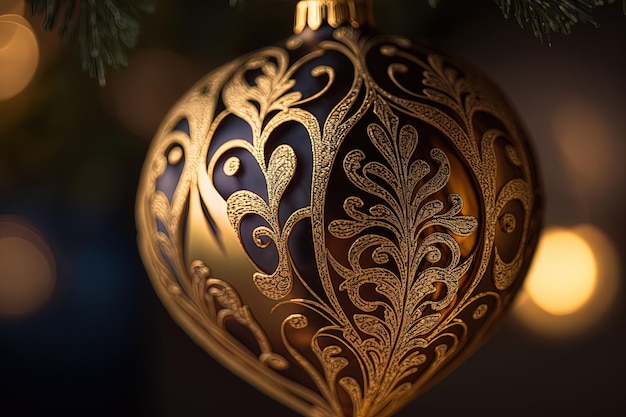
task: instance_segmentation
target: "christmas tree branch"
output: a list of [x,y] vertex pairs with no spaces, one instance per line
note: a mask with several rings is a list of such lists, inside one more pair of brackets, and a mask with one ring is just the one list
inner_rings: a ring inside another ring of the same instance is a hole
[[101,85],[105,84],[107,67],[116,68],[127,65],[126,49],[131,48],[136,44],[139,32],[139,25],[138,20],[142,13],[153,12],[156,0],[26,0],[31,14],[43,14],[43,27],[47,30],[51,30],[57,26],[60,34],[69,38],[78,37],[81,53],[83,69],[92,77],[96,77]]
[[562,0],[558,1],[536,0],[495,0],[498,5],[502,10],[505,17],[514,16],[521,27],[530,26],[533,33],[542,43],[550,43],[550,33],[554,33],[569,34],[574,24],[579,22],[588,23],[597,26],[591,14],[593,9],[604,4],[603,0]]
[[[58,27],[59,33],[69,38],[78,37],[81,53],[83,69],[93,77],[97,77],[101,85],[105,84],[106,71],[108,67],[115,68],[127,65],[126,49],[131,48],[136,44],[139,32],[139,18],[142,13],[153,12],[157,0],[27,0],[31,14],[43,14],[43,27],[48,30]],[[604,4],[604,0],[495,0],[506,18],[514,16],[522,28],[529,26],[534,34],[543,43],[550,43],[550,33],[569,34],[576,23],[583,22],[597,26],[592,16],[593,9]],[[229,0],[230,5],[235,6],[244,0]],[[433,8],[441,0],[427,0]],[[626,0],[622,1],[626,12]],[[615,0],[606,0],[612,4]]]
[[[604,4],[604,0],[494,0],[501,9],[506,19],[513,15],[521,27],[530,26],[533,33],[542,43],[550,43],[550,33],[569,34],[576,23],[582,22],[598,26],[592,16],[593,9]],[[428,0],[431,7],[435,7],[442,0]],[[625,15],[626,13],[626,0],[623,0]],[[616,0],[606,0],[611,4]]]

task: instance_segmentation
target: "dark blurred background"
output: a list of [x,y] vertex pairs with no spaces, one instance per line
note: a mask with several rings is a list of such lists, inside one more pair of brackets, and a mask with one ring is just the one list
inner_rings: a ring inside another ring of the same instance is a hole
[[[129,53],[130,67],[110,74],[105,89],[81,72],[78,49],[41,30],[40,17],[6,18],[9,13],[23,14],[20,1],[0,0],[0,100],[0,416],[127,416],[173,417],[269,415],[279,417],[296,415],[233,375],[192,342],[170,318],[151,287],[135,246],[134,199],[144,155],[160,120],[179,97],[204,74],[238,55],[290,36],[294,0],[248,0],[232,8],[227,0],[160,0],[155,14],[143,17],[139,45]],[[437,8],[429,8],[427,0],[377,0],[375,4],[380,31],[427,39],[434,46],[467,59],[490,75],[509,97],[531,135],[546,191],[546,224],[555,244],[545,248],[544,262],[558,271],[542,274],[562,284],[554,291],[538,271],[530,287],[488,343],[447,378],[399,413],[398,417],[419,415],[548,416],[625,416],[626,322],[624,289],[626,148],[626,22],[621,3],[600,7],[594,15],[601,28],[578,24],[570,36],[552,35],[552,47],[541,45],[528,30],[521,30],[513,19],[506,20],[492,1],[442,0]],[[6,79],[7,28],[20,35],[24,69]],[[27,86],[18,95],[6,98],[21,83]],[[40,49],[27,49],[32,42],[34,32]],[[29,83],[28,68],[36,72]]]

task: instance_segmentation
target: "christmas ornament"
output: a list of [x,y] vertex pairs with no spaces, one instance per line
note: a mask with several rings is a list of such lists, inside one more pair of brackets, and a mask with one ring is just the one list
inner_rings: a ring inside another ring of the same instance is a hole
[[140,248],[155,289],[177,322],[207,351],[246,380],[306,416],[388,417],[428,388],[475,349],[509,305],[529,265],[540,225],[540,199],[535,170],[525,137],[506,102],[488,80],[467,65],[398,36],[375,34],[370,0],[305,0],[298,2],[295,35],[279,46],[272,46],[230,62],[202,79],[172,110],[158,132],[147,157],[136,204]]

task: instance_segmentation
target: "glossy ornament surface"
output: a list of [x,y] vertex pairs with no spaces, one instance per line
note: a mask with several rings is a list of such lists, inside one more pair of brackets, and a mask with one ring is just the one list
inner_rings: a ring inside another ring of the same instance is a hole
[[488,80],[465,64],[397,36],[381,36],[362,26],[371,21],[370,1],[301,1],[296,35],[285,42],[234,60],[206,76],[172,109],[155,138],[146,161],[136,204],[140,250],[156,291],[175,319],[203,348],[243,378],[305,416],[385,417],[393,414],[424,391],[478,347],[495,321],[503,316],[528,268],[540,229],[540,198],[535,170],[525,137],[508,105]]

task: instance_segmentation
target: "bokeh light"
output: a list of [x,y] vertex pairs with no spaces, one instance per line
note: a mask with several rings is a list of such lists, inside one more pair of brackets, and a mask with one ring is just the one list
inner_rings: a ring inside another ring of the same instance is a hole
[[564,229],[550,229],[542,236],[533,265],[529,272],[526,288],[531,299],[540,307],[547,312],[556,315],[566,315],[575,312],[588,302],[596,287],[597,275],[597,268],[594,253],[585,240],[572,231]]
[[0,15],[0,100],[6,100],[15,96],[24,90],[31,81],[37,69],[39,60],[39,49],[37,39],[30,24],[23,17],[15,14]]
[[50,249],[41,235],[24,221],[18,218],[8,217],[0,217],[0,317],[12,317],[21,316],[33,313],[42,307],[50,297],[54,289],[56,280],[55,271],[55,263]]
[[570,229],[554,227],[547,228],[541,237],[533,263],[515,309],[517,318],[533,330],[550,337],[572,336],[583,333],[600,320],[603,315],[611,308],[618,288],[619,262],[614,246],[601,230],[591,225],[583,224]]

